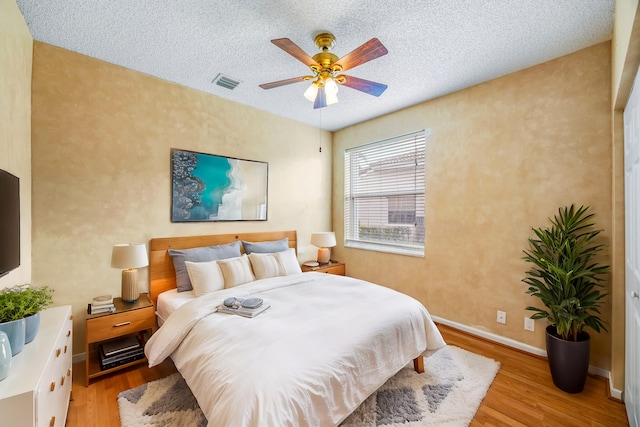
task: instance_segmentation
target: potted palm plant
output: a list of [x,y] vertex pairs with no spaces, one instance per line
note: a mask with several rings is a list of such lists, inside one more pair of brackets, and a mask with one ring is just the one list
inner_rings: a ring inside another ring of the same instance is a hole
[[558,209],[558,214],[549,219],[551,223],[551,228],[532,228],[537,238],[528,238],[529,248],[523,251],[525,261],[532,264],[523,280],[528,286],[526,293],[538,298],[544,307],[530,306],[525,309],[533,312],[531,319],[547,319],[550,324],[546,329],[546,340],[548,360],[553,381],[558,388],[569,393],[577,393],[583,390],[588,370],[590,350],[590,335],[584,330],[588,327],[598,332],[607,330],[605,323],[600,317],[600,308],[603,298],[608,294],[601,292],[603,277],[609,270],[609,266],[600,264],[593,259],[605,246],[595,240],[602,230],[594,229],[593,213],[589,213],[589,206],[576,208],[572,206]]

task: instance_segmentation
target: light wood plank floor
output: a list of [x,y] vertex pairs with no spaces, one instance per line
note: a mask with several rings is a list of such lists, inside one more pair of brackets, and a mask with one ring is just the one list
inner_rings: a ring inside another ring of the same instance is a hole
[[[625,409],[622,403],[608,398],[608,384],[604,378],[588,376],[584,392],[573,395],[562,392],[553,385],[545,359],[478,338],[445,326],[438,325],[447,343],[495,359],[501,363],[501,368],[480,407],[471,425],[473,427],[496,426],[547,426],[580,427],[587,426],[620,427],[628,426]],[[117,396],[120,392],[168,375],[176,371],[172,363],[168,360],[159,366],[151,369],[143,365],[93,380],[89,387],[85,387],[83,363],[74,365],[73,390],[66,427],[115,427],[120,425],[117,401]]]

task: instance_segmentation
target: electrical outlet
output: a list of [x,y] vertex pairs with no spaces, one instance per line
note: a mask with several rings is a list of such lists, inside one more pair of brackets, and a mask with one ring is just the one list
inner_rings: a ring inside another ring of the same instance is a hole
[[497,322],[502,324],[506,324],[506,312],[498,310],[497,313]]
[[530,331],[534,332],[534,325],[535,325],[534,321],[535,320],[528,317],[524,317],[524,329]]

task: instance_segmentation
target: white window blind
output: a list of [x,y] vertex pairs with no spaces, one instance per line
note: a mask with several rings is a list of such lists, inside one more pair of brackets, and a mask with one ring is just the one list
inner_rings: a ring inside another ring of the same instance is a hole
[[345,176],[344,200],[345,246],[396,253],[423,256],[425,231],[424,225],[425,160],[426,130],[417,132],[345,150],[344,172]]

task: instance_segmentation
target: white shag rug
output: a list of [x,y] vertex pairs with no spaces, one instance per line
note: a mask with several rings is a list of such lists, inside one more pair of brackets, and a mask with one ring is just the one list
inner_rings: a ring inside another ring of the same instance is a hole
[[[469,425],[500,367],[498,362],[453,346],[447,346],[424,360],[425,372],[421,375],[414,372],[412,362],[390,379],[347,418],[340,427],[429,427],[433,426],[464,427]],[[169,427],[203,427],[207,425],[207,421],[182,377],[178,373],[123,392],[118,395],[118,402],[122,427],[156,426]]]

